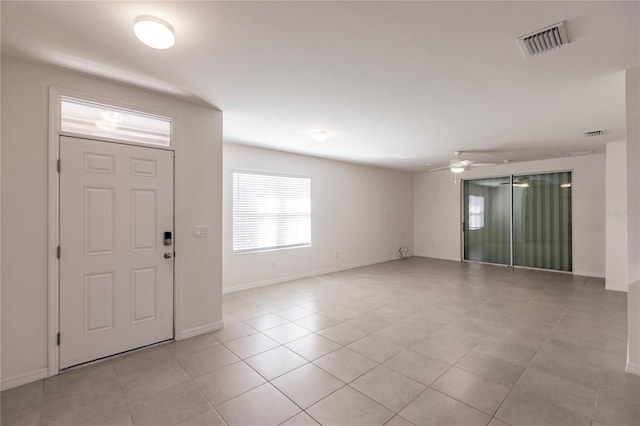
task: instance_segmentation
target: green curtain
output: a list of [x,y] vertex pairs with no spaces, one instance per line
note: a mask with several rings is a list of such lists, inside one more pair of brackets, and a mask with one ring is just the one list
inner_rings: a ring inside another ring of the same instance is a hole
[[[513,176],[513,184],[510,176],[487,179],[465,180],[463,184],[464,210],[464,260],[510,265],[513,251],[513,265],[564,271],[572,271],[572,224],[571,199],[572,193],[571,172],[551,173]],[[513,229],[513,247],[511,247],[510,227],[512,223]],[[511,210],[513,204],[513,221],[511,224]]]
[[572,271],[572,257],[571,200],[572,192],[570,172],[514,176],[513,197],[514,214],[513,219],[514,265],[565,271]]

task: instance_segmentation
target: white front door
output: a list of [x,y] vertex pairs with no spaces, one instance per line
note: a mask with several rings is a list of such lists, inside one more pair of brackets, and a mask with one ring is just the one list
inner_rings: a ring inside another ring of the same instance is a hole
[[61,172],[60,177],[60,369],[172,338],[173,334],[173,244],[165,246],[165,232],[173,232],[173,155],[171,151],[66,137],[60,137]]

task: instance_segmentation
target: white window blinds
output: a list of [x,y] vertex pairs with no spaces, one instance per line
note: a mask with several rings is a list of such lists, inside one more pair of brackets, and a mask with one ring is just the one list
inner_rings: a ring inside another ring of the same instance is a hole
[[293,247],[311,245],[311,178],[283,176],[246,172],[233,172],[233,252],[241,252]]

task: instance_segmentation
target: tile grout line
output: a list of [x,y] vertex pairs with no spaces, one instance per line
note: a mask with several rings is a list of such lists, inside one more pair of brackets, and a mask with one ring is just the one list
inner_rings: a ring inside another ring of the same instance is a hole
[[[288,419],[284,420],[283,423],[296,416],[302,412],[306,413],[306,409],[303,408],[290,398],[275,385],[271,382],[285,375],[301,368],[309,364],[321,369],[344,384],[342,386],[314,403],[309,408],[334,393],[348,385],[327,371],[323,369],[294,351],[286,347],[286,344],[280,344],[278,341],[280,347],[290,350],[307,361],[306,363],[269,380],[249,364],[243,359],[241,359],[235,363],[242,362],[250,368],[257,374],[265,380],[265,382],[258,385],[229,399],[224,401],[220,405],[230,401],[255,389],[266,384],[273,386],[277,391],[298,407],[301,411]],[[338,350],[345,346],[341,346],[341,347],[322,356],[325,356]],[[308,336],[311,334],[292,341],[293,342]],[[314,331],[312,334],[317,334]],[[278,347],[270,349],[276,349]],[[307,414],[311,416],[308,412]]]
[[[201,388],[195,383],[195,379],[191,377],[191,381],[194,386],[195,386],[199,393],[202,397],[208,404],[210,408],[211,409],[216,413],[217,413],[220,418],[228,425],[228,423],[217,410],[215,407],[204,394]],[[197,414],[182,421],[181,423],[185,422],[198,416],[206,412],[207,411],[201,411],[203,412]]]
[[[489,424],[493,418],[496,418],[495,414],[496,415],[500,408],[511,392],[517,383],[519,379],[524,373],[527,367],[525,368],[516,381],[509,389],[509,390],[501,402],[496,409],[493,414],[487,413],[465,402],[460,400],[453,396],[447,394],[437,389],[433,388],[433,384],[437,382],[441,377],[454,367],[462,370],[467,372],[472,375],[482,379],[487,380],[493,383],[496,383],[492,380],[469,371],[457,366],[457,362],[458,362],[467,355],[474,349],[491,336],[505,323],[502,320],[497,327],[490,333],[486,335],[483,339],[467,352],[453,364],[442,374],[427,387],[433,390],[451,398],[472,408],[476,410],[489,416],[490,417]],[[525,305],[531,302],[535,296],[531,296],[524,304]],[[550,334],[540,347],[541,349],[548,339],[551,334]],[[514,316],[517,312],[511,315],[508,315],[509,318]],[[514,286],[516,284],[511,284],[510,287]],[[558,321],[559,322],[562,317],[562,314]],[[563,313],[568,309],[568,306]],[[553,328],[550,332],[553,333]],[[498,384],[502,385],[501,383],[497,383]]]
[[600,377],[599,375],[598,385],[593,411],[591,418],[591,424],[593,425],[596,420],[596,412],[600,396],[601,388],[603,382],[604,376],[604,369],[607,358],[609,352],[607,344],[600,371]]
[[[442,394],[459,402],[470,407],[471,408],[485,414],[483,411],[471,406],[471,405],[452,396],[440,391],[432,386],[434,384],[449,371],[454,367],[459,368],[455,366],[459,361],[470,353],[474,349],[491,336],[504,322],[500,322],[498,326],[490,333],[485,336],[482,340],[473,346],[463,355],[454,363],[450,365],[447,369],[428,385],[427,388]],[[451,320],[444,325],[447,325],[455,320]],[[468,372],[478,377],[482,377],[475,374],[471,372]],[[490,420],[494,417],[489,414]],[[473,309],[484,303],[486,303],[482,302]],[[403,407],[403,409],[406,408],[408,404]],[[414,400],[419,396],[418,394]],[[421,395],[424,391],[420,393]]]
[[[44,383],[46,379],[42,379],[42,384],[41,382],[42,390],[42,394],[39,406],[38,421],[38,425],[42,425],[42,413],[44,405]],[[1,402],[0,403],[0,414],[1,412]],[[0,419],[0,425],[1,423],[1,417]],[[133,420],[131,417],[132,422],[133,424]],[[0,400],[1,401],[1,397]]]
[[[457,401],[471,408],[487,415],[491,418],[492,420],[493,416],[486,413],[481,410],[479,410],[463,401],[461,401],[449,395],[445,394],[434,388],[432,386],[433,383],[437,382],[442,376],[448,372],[451,368],[455,366],[455,362],[454,364],[450,364],[449,367],[445,370],[431,382],[431,384],[427,385],[426,385],[425,389],[413,398],[398,411],[394,413],[394,416],[399,416],[404,419],[399,413],[416,399],[421,395],[428,389],[430,389],[434,391],[444,395]],[[352,387],[350,384],[354,382],[359,378],[363,376],[374,369],[382,365],[403,376],[411,380],[416,381],[412,378],[407,376],[402,373],[397,371],[394,369],[387,366],[382,363],[378,363],[378,365],[357,377],[350,382],[345,385],[350,387],[358,392],[362,394],[358,389]],[[458,359],[458,361],[468,354],[468,353],[476,347],[483,341],[491,335],[494,333],[492,332],[487,335],[478,343],[474,345],[466,351],[464,355]],[[442,327],[439,328],[441,328],[462,317],[463,315],[460,316],[455,318],[453,318],[444,323],[441,323]],[[363,394],[364,396],[368,398],[387,409],[389,409],[389,408],[374,400],[365,394]],[[371,335],[371,334],[375,333],[375,331],[373,332],[368,334],[355,341],[353,342],[355,342]],[[426,335],[425,338],[426,338],[437,331],[438,330],[433,330],[433,331]],[[355,352],[367,358],[368,359],[372,359],[365,355],[360,353],[356,351],[353,352]],[[315,403],[314,405],[329,396],[330,395],[328,395],[323,398]],[[404,349],[402,350],[407,350],[411,351],[410,347],[404,347]],[[476,307],[485,302],[483,302],[475,306]],[[407,318],[411,316],[414,314],[409,314]],[[344,347],[348,349],[349,349],[346,344]],[[416,382],[421,384],[424,385],[424,384],[417,381]],[[377,363],[377,361],[373,360],[371,361],[373,361]],[[495,328],[498,329],[499,325]],[[394,412],[392,411],[394,410],[389,410],[390,411]],[[392,324],[389,325],[393,325],[393,322]],[[392,358],[391,356],[389,359]],[[497,408],[496,411],[497,413]]]
[[[455,363],[451,364],[445,361],[444,362],[450,366],[439,375],[428,385],[426,385],[425,389],[417,395],[407,403],[397,412],[394,414],[399,416],[404,419],[399,413],[403,410],[414,401],[428,389],[430,389],[446,396],[466,405],[475,410],[482,412],[482,411],[475,408],[466,403],[448,395],[443,393],[432,387],[433,384],[435,383],[443,376],[455,366]],[[478,343],[466,351],[456,362],[456,363],[465,356],[469,353],[483,341],[493,333],[491,333],[486,336]],[[464,315],[450,320],[443,324],[443,327],[460,318],[464,316]],[[399,372],[397,372],[394,368],[392,370],[412,380],[415,380]],[[435,330],[428,334],[426,338],[437,331]],[[406,347],[406,350],[411,350],[410,347]],[[432,358],[443,361],[435,357]]]
[[[570,305],[568,305],[564,310],[562,314],[543,343],[540,346],[531,360],[527,365],[519,377],[510,389],[509,391],[496,410],[494,416],[495,418],[500,409],[516,387],[520,381],[522,377],[530,367],[531,363],[536,357],[540,351],[546,344],[549,340],[569,309]],[[502,418],[496,417],[500,420],[505,422],[507,421],[500,419]]]
[[[361,392],[349,385],[352,383],[375,368],[379,367],[380,365],[384,365],[384,363],[378,363],[378,365],[357,377],[353,380],[345,385],[345,386],[349,386],[357,391],[362,394]],[[408,403],[403,406],[400,410],[394,413],[394,416],[397,415],[399,416],[400,411],[403,409],[425,391],[423,391],[422,391]],[[453,367],[455,366],[455,364],[451,364],[448,368],[433,381],[432,384],[434,383],[448,371]],[[468,350],[460,359],[465,356],[479,344],[479,343],[468,349]],[[369,336],[374,333],[376,332],[374,331],[358,339],[351,343],[357,342],[357,341]],[[445,326],[458,318],[454,318],[442,324],[444,326]],[[434,391],[435,391],[439,393],[442,393],[437,390],[431,387],[431,385],[428,385],[425,389],[425,390],[430,388]],[[453,398],[451,398],[466,405],[474,409],[475,410],[477,410],[477,409],[467,404],[462,401],[458,401],[457,399]],[[410,380],[414,380],[403,374],[392,369],[393,371],[410,379]],[[426,338],[438,330],[433,330],[435,331],[430,332],[425,338]],[[366,397],[370,399],[380,405],[380,403],[363,394]],[[320,402],[320,401],[335,392],[337,392],[337,390],[318,401],[316,403]],[[356,351],[355,352],[369,359],[372,359]],[[483,340],[489,337],[492,333],[490,333],[481,340]],[[360,315],[363,315],[372,311],[366,311],[368,312],[361,313]],[[407,347],[406,346],[404,350],[409,350],[411,349]],[[343,323],[348,320],[344,320],[340,322],[338,323]],[[342,347],[344,347],[348,349],[347,345],[343,345]],[[449,397],[451,396],[444,394],[445,395]],[[377,362],[378,361],[372,360],[373,361]],[[483,411],[479,410],[478,411],[482,412]],[[339,324],[335,324],[333,325],[337,325]],[[490,416],[490,418],[494,418],[492,417]],[[375,310],[377,309],[375,309],[371,310]],[[409,315],[410,316],[414,314]],[[303,411],[307,412],[304,410],[303,410]],[[391,410],[390,410],[390,411],[394,412]]]
[[[264,383],[261,383],[243,392],[221,402],[217,405],[222,405],[237,398],[254,390],[266,384],[268,384],[275,388],[277,391],[289,400],[295,405],[299,408],[301,408],[293,401],[286,395],[277,388],[277,386],[273,385],[270,380],[269,380],[256,370],[249,364],[243,359],[240,359],[233,363],[212,371],[213,372],[218,371],[226,367],[240,363],[242,363],[248,367],[252,370],[264,380]],[[205,395],[203,395],[207,401],[226,423],[228,424],[227,420],[223,416],[209,400]],[[304,364],[288,372],[294,371],[309,363]],[[289,372],[283,374],[272,379],[274,380]],[[285,347],[281,343],[279,347]],[[292,416],[291,418],[300,413],[299,412]],[[283,421],[287,422],[290,418]],[[201,389],[196,385],[201,392],[202,393]]]
[[[533,359],[537,357],[544,346],[546,344],[547,344],[552,337],[554,330],[556,330],[560,323],[565,317],[566,319],[565,315],[569,312],[571,312],[572,306],[576,306],[569,303],[568,306],[564,309],[562,314],[560,318],[556,323],[556,325],[552,328],[550,336],[549,334],[544,341],[539,347],[535,353]],[[594,405],[597,406],[598,396],[599,398],[601,384],[604,376],[604,372],[602,368],[600,374],[600,379],[598,383],[598,392],[596,397],[596,401]],[[432,384],[438,381],[442,375],[446,374],[446,372],[451,370],[451,367],[456,366],[455,364],[452,364],[439,376],[432,383]],[[358,317],[359,316],[365,315],[379,309],[383,309],[383,307],[379,307],[372,310],[359,313]],[[542,294],[546,294],[550,296],[553,296],[549,293],[544,293],[544,286],[543,289],[539,291],[538,292],[533,298],[534,299],[540,295]],[[405,295],[410,295],[414,294],[414,293],[410,291],[405,291],[404,289],[400,289],[396,291],[399,291],[405,293],[407,294]],[[517,384],[520,380],[520,378],[518,378],[518,379],[509,392],[505,398],[505,399],[505,401],[511,392],[511,391]],[[361,339],[363,339],[370,335],[375,333],[375,331],[372,332],[356,340],[357,341]],[[223,346],[228,349],[227,345],[221,341],[218,341],[216,338],[216,341]],[[121,393],[124,393],[124,388],[123,390],[122,386],[118,380],[118,383]],[[348,320],[343,320],[338,322],[338,324],[347,324],[345,323],[349,320],[347,319]],[[253,328],[248,324],[247,324],[243,321],[238,319],[238,321],[246,325],[250,328]],[[129,412],[129,416],[131,417],[131,413],[129,409],[129,404],[127,404],[125,399],[125,403]],[[519,376],[522,376],[530,366],[531,362],[530,364],[526,366],[524,372]],[[191,376],[187,375],[192,382],[195,382],[195,377],[192,378]],[[228,365],[230,365],[234,364],[238,362],[243,361],[243,362],[245,361],[240,358],[234,363]],[[347,349],[354,350],[348,347],[348,345],[341,345],[341,347],[347,347]],[[596,411],[592,412],[592,421],[594,420],[595,412]],[[241,339],[248,336],[241,336],[236,339],[233,339],[236,340]],[[376,360],[376,364],[379,366],[380,365],[384,365],[384,363],[378,363]],[[468,350],[464,356],[472,350],[473,350],[473,347],[472,348]],[[451,290],[456,290],[455,286],[451,286]],[[273,314],[277,316],[278,315],[274,312],[272,311],[268,312]],[[289,322],[287,323],[292,323],[296,324],[295,321],[291,321],[287,320]],[[504,400],[503,400],[498,409],[503,405],[504,401]],[[395,304],[396,303],[392,303],[388,305],[385,306],[391,306]],[[382,292],[380,291],[377,292],[373,294],[376,295],[374,294],[379,294]],[[353,303],[358,302],[355,300],[348,303]],[[321,312],[315,312],[315,314],[317,314],[321,315]],[[314,362],[310,361],[304,364],[305,365],[309,363],[313,363]],[[367,356],[358,352],[361,355],[368,358]],[[396,285],[398,286],[392,288],[399,288],[400,286],[401,285]],[[449,323],[454,320],[451,320],[448,322],[444,324],[449,324]],[[353,383],[356,379],[357,381],[358,377],[351,382],[349,383]],[[285,346],[285,344],[279,344],[279,346]],[[439,392],[438,390],[432,388],[434,391]],[[259,330],[255,331],[258,332],[262,333],[263,332]],[[311,330],[314,334],[318,334],[317,332],[313,332],[313,330]],[[266,381],[271,384],[273,382],[271,381]],[[198,388],[201,394],[202,393],[201,389]],[[230,340],[225,343],[228,343],[232,341],[234,341]],[[488,336],[485,336],[486,337],[482,339],[485,340]],[[579,307],[581,306],[580,304],[576,305]],[[42,416],[42,412],[40,412],[40,416]],[[405,346],[404,350],[408,349]],[[475,373],[470,372],[470,373],[475,375]],[[427,388],[431,387],[431,385],[430,384]],[[433,335],[434,332],[429,333]],[[606,358],[604,362],[603,360],[603,365],[605,361],[606,363]],[[368,373],[366,371],[363,375]],[[493,332],[488,335],[492,335],[493,333]],[[195,353],[199,351],[200,350],[193,352]],[[304,338],[306,336],[304,336],[300,338]],[[339,350],[341,348],[339,348],[335,350]],[[301,368],[302,366],[298,367],[296,368]],[[275,378],[271,380],[275,380],[277,378]],[[490,300],[489,298],[485,301]],[[403,374],[398,372],[398,373],[402,375]],[[474,347],[478,345],[477,343]],[[340,388],[341,390],[344,386]],[[498,418],[494,416],[493,418]],[[205,349],[209,349],[210,348],[205,348]],[[463,404],[465,403],[461,401],[460,400]],[[520,280],[524,280],[524,278]],[[584,284],[583,282],[583,286],[584,288]],[[590,302],[591,298],[589,298]],[[223,368],[225,367],[221,367],[219,368]],[[266,336],[269,338],[271,337]],[[356,342],[354,341],[355,342],[350,342],[352,343]],[[367,397],[370,399],[372,398]],[[468,405],[469,404],[464,404],[466,405]],[[410,316],[414,314],[409,315]],[[393,324],[393,323],[394,322],[390,323]],[[336,325],[338,325],[337,324],[333,324]],[[203,350],[205,350],[204,349],[200,349]],[[312,315],[314,314],[309,314]],[[378,367],[373,367],[376,368]],[[293,371],[296,369],[292,370]],[[277,376],[280,377],[282,376]],[[594,409],[595,411],[595,406]]]
[[[134,419],[129,406],[131,404],[126,399],[124,390],[120,382],[120,380],[118,380],[118,375],[113,364],[112,360],[107,361],[111,364],[116,382],[117,383],[125,403],[125,406],[129,415],[131,421],[134,426],[135,424]],[[182,368],[181,365],[180,368]],[[136,401],[131,401],[134,402]]]

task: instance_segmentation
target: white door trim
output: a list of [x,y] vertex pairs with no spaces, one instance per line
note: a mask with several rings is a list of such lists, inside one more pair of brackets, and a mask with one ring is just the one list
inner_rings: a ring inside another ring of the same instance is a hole
[[[174,239],[176,256],[174,260],[174,339],[180,335],[181,325],[181,305],[180,301],[182,269],[182,261],[181,250],[182,246],[181,211],[181,187],[182,165],[180,152],[181,144],[181,132],[179,115],[173,111],[159,110],[153,107],[128,103],[117,100],[100,97],[85,93],[51,86],[49,90],[48,158],[48,235],[47,252],[48,274],[47,282],[48,290],[48,337],[47,341],[48,353],[48,377],[53,376],[59,373],[59,347],[57,343],[57,334],[59,330],[59,262],[57,255],[57,248],[59,244],[59,186],[60,182],[57,167],[60,149],[60,136],[64,135],[60,128],[61,118],[60,106],[62,97],[66,96],[142,112],[174,118],[171,147],[153,147],[174,151]],[[86,135],[72,135],[109,143],[119,142]]]

